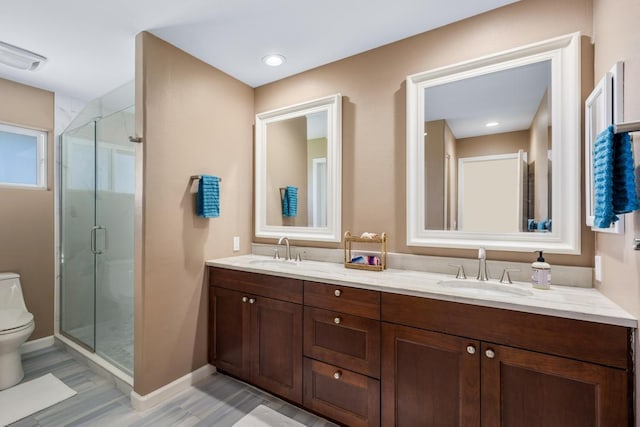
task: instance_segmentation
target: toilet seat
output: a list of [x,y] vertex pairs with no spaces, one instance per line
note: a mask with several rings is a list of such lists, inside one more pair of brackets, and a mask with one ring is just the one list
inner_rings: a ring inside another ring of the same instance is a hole
[[33,314],[27,311],[16,309],[9,309],[7,310],[0,310],[0,335],[18,332],[28,328],[33,322]]

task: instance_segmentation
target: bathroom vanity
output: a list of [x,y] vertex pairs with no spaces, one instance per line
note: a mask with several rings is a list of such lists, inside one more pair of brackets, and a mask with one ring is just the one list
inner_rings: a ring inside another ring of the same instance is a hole
[[209,361],[219,369],[337,422],[350,426],[495,425],[623,426],[633,424],[633,387],[632,338],[637,321],[595,290],[554,286],[550,291],[533,290],[529,296],[469,293],[465,289],[445,288],[437,283],[447,277],[437,274],[399,270],[368,272],[347,270],[338,264],[307,261],[300,263],[271,260],[266,257],[249,255],[208,262],[210,290]]

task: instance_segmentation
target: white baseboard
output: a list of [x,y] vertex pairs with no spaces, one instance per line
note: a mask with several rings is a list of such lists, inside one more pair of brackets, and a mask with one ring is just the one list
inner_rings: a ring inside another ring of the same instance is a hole
[[159,404],[178,393],[187,389],[194,384],[213,374],[217,370],[214,366],[208,364],[154,391],[143,396],[133,391],[131,393],[131,403],[133,408],[138,411],[144,411]]
[[21,354],[23,354],[43,349],[54,345],[54,336],[48,336],[42,338],[26,342],[26,343],[22,344],[20,350]]

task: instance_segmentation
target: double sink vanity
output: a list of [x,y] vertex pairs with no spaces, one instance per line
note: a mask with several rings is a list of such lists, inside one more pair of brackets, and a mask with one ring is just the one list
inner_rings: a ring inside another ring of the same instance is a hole
[[[299,263],[255,254],[209,261],[209,361],[220,370],[336,422],[351,426],[625,426],[634,424],[633,340],[637,321],[594,289],[552,285],[550,290],[533,289],[530,284],[456,279],[451,275],[392,269],[377,272],[346,269],[342,264],[305,260]],[[575,33],[405,77],[406,105],[394,113],[406,115],[406,239],[389,249],[408,253],[405,247],[476,249],[528,253],[540,250],[554,254],[579,255],[582,249],[581,186],[581,67],[592,69],[580,52],[589,41]],[[254,243],[274,243],[284,235],[303,244],[323,242],[322,246],[336,248],[342,238],[342,185],[351,185],[357,197],[371,196],[342,177],[342,95],[337,94],[256,114],[255,160]],[[401,219],[376,210],[366,213],[368,225],[393,227]],[[287,190],[296,193],[296,215],[284,209]],[[570,274],[561,279],[568,285],[578,276]],[[404,178],[382,173],[380,180]],[[347,123],[347,135],[354,135],[353,123]],[[592,284],[589,269],[586,284]]]
[[594,289],[554,286],[549,290],[538,290],[520,282],[509,286],[492,281],[458,280],[442,274],[390,269],[383,272],[348,270],[338,263],[309,261],[293,262],[253,254],[209,261],[210,305],[209,361],[220,370],[339,423],[352,426],[485,425],[623,426],[632,424],[633,392],[632,337],[637,321]]

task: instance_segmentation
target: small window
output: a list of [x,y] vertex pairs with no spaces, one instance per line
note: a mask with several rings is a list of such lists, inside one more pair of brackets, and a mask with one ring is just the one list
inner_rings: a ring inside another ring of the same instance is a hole
[[7,186],[45,189],[47,185],[46,180],[46,149],[47,133],[42,131],[0,124],[0,186]]

